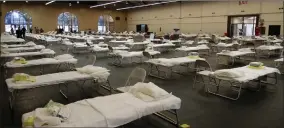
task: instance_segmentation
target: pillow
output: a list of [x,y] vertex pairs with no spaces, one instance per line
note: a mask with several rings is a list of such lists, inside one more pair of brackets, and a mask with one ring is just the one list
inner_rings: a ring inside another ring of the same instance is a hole
[[97,72],[101,72],[105,71],[103,72],[109,71],[105,68],[104,68],[96,66],[91,65],[87,65],[81,68],[76,68],[77,71],[81,73],[87,74],[91,74]]
[[244,72],[240,71],[238,71],[230,69],[221,69],[223,70],[218,70],[214,72],[214,75],[218,77],[233,78],[238,78],[244,76]]

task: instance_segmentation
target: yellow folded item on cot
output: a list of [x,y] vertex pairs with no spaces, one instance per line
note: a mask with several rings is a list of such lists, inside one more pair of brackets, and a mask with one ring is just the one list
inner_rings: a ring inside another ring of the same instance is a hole
[[26,64],[27,62],[24,58],[20,57],[21,58],[14,58],[12,62],[14,63],[21,64]]
[[248,66],[248,68],[255,69],[264,69],[264,66],[255,67],[253,66]]
[[36,119],[32,116],[28,117],[25,121],[24,119],[23,126],[24,127],[33,127],[34,125],[34,119]]
[[14,82],[24,81],[35,82],[36,80],[34,76],[31,76],[27,74],[23,73],[15,73],[12,78],[13,78]]

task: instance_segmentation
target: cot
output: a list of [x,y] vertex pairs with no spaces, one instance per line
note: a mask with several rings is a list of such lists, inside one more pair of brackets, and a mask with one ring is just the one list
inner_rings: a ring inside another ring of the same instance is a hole
[[[256,60],[257,59],[256,57],[256,53],[250,50],[250,48],[242,48],[244,49],[240,49],[237,51],[223,51],[219,53],[217,53],[217,64],[225,65],[230,66],[234,65],[234,64],[236,60],[236,59],[240,59],[247,60],[244,58],[240,58],[243,57],[248,57],[252,56],[252,60]],[[250,58],[249,60],[251,60]]]
[[[113,50],[112,57],[112,64],[116,66],[121,66],[125,64],[125,65],[130,64],[136,63],[140,63],[144,62],[147,58],[143,56],[143,52],[141,51],[135,51],[131,52],[119,50],[115,50],[114,52]],[[155,56],[160,54],[160,52],[156,51],[147,51],[151,56]],[[137,59],[136,61],[134,60]]]
[[13,53],[18,52],[23,52],[27,51],[25,52],[30,51],[39,51],[46,48],[44,47],[46,46],[40,45],[34,45],[36,46],[26,47],[21,47],[7,48],[2,48],[1,50],[5,52]]
[[[77,63],[77,59],[73,58],[60,58],[54,57],[56,58],[44,58],[31,60],[27,60],[26,64],[16,63],[12,61],[10,62],[6,62],[5,66],[4,64],[5,70],[5,78],[10,77],[6,75],[8,74],[6,73],[12,74],[16,73],[15,70],[17,70],[19,68],[24,69],[22,68],[35,67],[39,67],[39,73],[42,74],[45,72],[45,67],[51,65],[56,65],[57,71],[62,66],[66,66],[68,70],[76,69],[75,68],[75,64]],[[26,72],[21,72],[24,73]]]
[[50,57],[54,56],[55,52],[53,50],[49,49],[44,49],[38,52],[29,52],[13,53],[2,53],[0,57],[2,62],[7,62],[10,58],[19,57],[28,57],[41,56],[45,56]]
[[[274,87],[277,83],[277,73],[280,74],[279,70],[278,69],[264,66],[260,68],[253,68],[249,66],[243,66],[243,67],[228,69],[226,69],[231,71],[229,72],[237,72],[241,74],[239,77],[229,78],[231,77],[225,77],[219,76],[215,74],[218,71],[213,72],[208,74],[210,78],[213,78],[214,82],[209,82],[209,85],[211,85],[215,86],[217,91],[216,92],[212,92],[207,86],[207,92],[215,95],[230,99],[231,100],[235,100],[239,99],[241,91],[244,87],[245,84],[253,81],[257,82],[257,89],[258,91],[261,87],[261,83],[268,85],[274,85]],[[230,83],[231,87],[236,87],[238,93],[236,97],[227,96],[219,93],[219,88],[222,80]],[[274,79],[274,82],[268,81],[268,78],[270,78]],[[272,76],[268,76],[271,74],[272,74]]]
[[284,47],[277,45],[262,45],[256,48],[256,53],[257,51],[258,56],[264,56],[268,58],[272,55],[275,55],[280,56],[281,52],[282,54],[283,48]]
[[182,55],[180,56],[187,56],[190,52],[194,52],[205,53],[206,55],[210,55],[210,48],[206,45],[199,45],[195,47],[189,47],[183,46],[179,48],[176,48],[176,51]]
[[[118,127],[126,124],[145,116],[153,114],[159,112],[169,110],[176,110],[180,108],[181,103],[181,99],[174,96],[173,95],[169,97],[164,99],[151,102],[147,102],[135,97],[132,93],[124,92],[126,93],[121,93],[107,96],[99,97],[88,99],[86,99],[79,101],[66,105],[70,110],[70,115],[67,121],[60,123],[57,127]],[[22,122],[23,122],[34,115],[34,111],[24,114],[22,117]],[[178,122],[175,127],[179,127]]]
[[[60,84],[64,84],[67,88],[69,83],[75,82],[82,92],[84,92],[84,89],[82,88],[84,84],[87,80],[93,80],[96,82],[101,82],[99,83],[107,82],[108,84],[108,78],[109,74],[107,69],[100,67],[93,66],[92,72],[91,74],[83,73],[82,73],[78,71],[70,71],[55,73],[48,74],[36,76],[34,76],[35,81],[33,82],[15,82],[13,78],[9,78],[5,80],[9,91],[10,93],[9,99],[10,103],[10,107],[13,108],[14,102],[18,92],[21,91],[25,91],[25,90],[37,88],[45,86],[50,86],[54,85],[59,84],[59,89],[61,94],[66,98],[69,98],[63,92],[60,88]],[[78,82],[82,81],[83,83],[81,84]]]
[[[176,71],[174,71],[174,67],[181,66],[183,66],[187,68],[187,69],[191,68],[192,64],[194,64],[197,59],[201,59],[205,60],[203,58],[199,58],[183,57],[180,57],[176,58],[163,58],[151,59],[145,62],[148,64],[148,75],[162,79],[166,79],[171,78],[173,73],[180,73]],[[161,76],[162,71],[164,74],[164,76]],[[157,73],[158,74],[154,74],[155,70]]]
[[8,44],[2,44],[1,47],[4,48],[11,48],[24,47],[31,47],[37,45],[33,42],[28,42],[24,44],[12,44],[6,45]]

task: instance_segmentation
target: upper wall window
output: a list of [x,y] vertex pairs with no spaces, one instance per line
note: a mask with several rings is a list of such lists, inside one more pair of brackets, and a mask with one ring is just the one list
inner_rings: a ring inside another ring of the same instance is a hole
[[13,28],[14,33],[15,31],[16,30],[20,27],[20,29],[24,27],[28,30],[28,29],[32,27],[32,18],[26,13],[16,10],[14,10],[7,12],[7,13],[5,17],[5,32],[11,32],[12,28]]
[[114,21],[112,17],[108,15],[102,15],[104,16],[100,16],[98,22],[98,32],[100,32],[104,33],[108,31],[113,31],[114,29]]
[[79,31],[78,20],[76,16],[75,15],[68,12],[64,12],[64,13],[59,14],[58,19],[58,24],[57,28],[62,28],[60,29],[64,28],[62,29],[66,32],[77,32]]

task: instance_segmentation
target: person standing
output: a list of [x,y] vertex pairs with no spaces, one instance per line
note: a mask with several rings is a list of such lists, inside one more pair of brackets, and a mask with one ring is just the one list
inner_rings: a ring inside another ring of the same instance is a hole
[[10,32],[11,30],[11,35],[14,35],[14,30],[12,26],[11,28]]
[[16,29],[16,34],[17,38],[20,38],[21,36],[21,31],[19,26],[17,30]]
[[21,31],[22,31],[22,38],[26,39],[25,38],[26,28],[24,26]]

